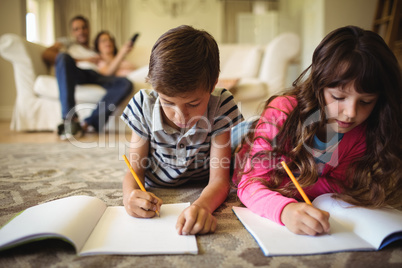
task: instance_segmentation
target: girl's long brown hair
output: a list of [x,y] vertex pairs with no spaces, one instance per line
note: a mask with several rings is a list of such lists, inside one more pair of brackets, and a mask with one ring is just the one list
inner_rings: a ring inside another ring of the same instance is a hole
[[[401,71],[394,55],[380,36],[370,31],[366,31],[354,26],[347,26],[333,31],[325,37],[315,50],[311,66],[305,70],[293,84],[293,89],[283,95],[296,97],[297,105],[289,115],[276,137],[272,140],[259,136],[255,136],[250,140],[264,139],[271,144],[271,151],[260,151],[251,156],[251,164],[255,158],[285,156],[290,160],[288,164],[290,169],[299,171],[300,175],[298,180],[302,187],[313,185],[318,180],[318,173],[313,155],[307,150],[305,145],[312,147],[313,139],[319,128],[326,124],[325,105],[323,90],[327,87],[343,87],[352,83],[358,93],[377,93],[379,97],[375,107],[366,122],[366,153],[360,158],[355,160],[348,168],[344,182],[334,179],[330,175],[326,177],[330,185],[340,187],[341,191],[335,196],[351,204],[369,207],[381,207],[389,205],[401,209],[402,205],[402,182],[401,178],[402,168],[401,132],[402,120],[401,98],[402,84]],[[272,169],[267,170],[268,180],[261,178],[251,178],[249,183],[258,180],[272,190],[277,191],[286,196],[291,197],[297,192],[293,184],[282,185],[283,179],[286,175],[280,165],[272,165]],[[273,96],[266,103],[266,109],[270,109],[270,103],[278,96]],[[308,122],[312,115],[319,113],[319,119]],[[250,169],[244,172],[247,173],[253,170],[253,164]]]

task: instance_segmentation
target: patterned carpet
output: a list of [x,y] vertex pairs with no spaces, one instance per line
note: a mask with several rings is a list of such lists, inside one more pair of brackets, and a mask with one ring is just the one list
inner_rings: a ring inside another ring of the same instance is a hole
[[[402,267],[402,243],[396,243],[378,252],[349,252],[309,256],[265,257],[255,241],[233,214],[231,207],[241,205],[233,190],[225,202],[215,213],[218,220],[218,231],[214,234],[197,236],[199,255],[127,256],[101,256],[77,257],[73,247],[67,243],[57,240],[48,240],[37,242],[0,252],[0,267],[193,267],[310,267]],[[121,183],[126,167],[121,155],[126,152],[124,144],[84,144],[59,143],[55,144],[0,144],[0,225],[4,225],[18,212],[31,206],[64,197],[75,195],[85,195],[96,196],[110,205],[122,205]],[[203,184],[184,186],[178,189],[151,189],[167,203],[194,201],[200,194]]]

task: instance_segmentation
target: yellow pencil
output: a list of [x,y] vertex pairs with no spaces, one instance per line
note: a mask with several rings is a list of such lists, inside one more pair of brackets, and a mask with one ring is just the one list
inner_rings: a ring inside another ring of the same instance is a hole
[[[146,192],[146,190],[142,183],[133,169],[128,160],[126,156],[124,154],[123,157],[132,174],[140,188],[143,192]],[[158,211],[155,211],[158,216],[160,216]]]
[[310,205],[312,205],[311,201],[309,199],[305,193],[296,179],[285,162],[283,160],[281,163],[287,173],[301,195],[306,203]]

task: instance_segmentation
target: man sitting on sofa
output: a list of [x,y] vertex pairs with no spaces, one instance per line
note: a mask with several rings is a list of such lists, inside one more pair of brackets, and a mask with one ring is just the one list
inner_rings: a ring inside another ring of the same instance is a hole
[[[70,21],[71,36],[75,39],[71,44],[57,42],[52,46],[46,49],[42,55],[43,60],[50,65],[55,65],[56,76],[60,93],[60,98],[62,110],[62,117],[63,121],[58,127],[58,134],[62,140],[80,136],[91,127],[98,132],[102,130],[109,117],[112,112],[132,91],[133,86],[129,80],[122,77],[108,76],[104,76],[95,71],[97,62],[100,58],[95,51],[89,48],[89,22],[84,16],[74,16]],[[75,86],[79,84],[97,84],[105,88],[107,92],[90,116],[80,123],[75,110]]]

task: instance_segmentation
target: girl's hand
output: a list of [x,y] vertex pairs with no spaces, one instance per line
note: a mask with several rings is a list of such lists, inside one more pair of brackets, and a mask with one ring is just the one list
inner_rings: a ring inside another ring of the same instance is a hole
[[134,189],[124,203],[124,206],[128,214],[134,217],[141,218],[150,218],[155,216],[157,211],[159,212],[163,201],[152,193],[148,192],[144,192],[139,189]]
[[216,218],[206,209],[199,206],[195,204],[193,204],[184,210],[180,215],[177,220],[176,229],[180,235],[187,235],[204,234],[212,232],[215,232],[217,224]]
[[290,203],[284,207],[281,216],[281,220],[290,231],[297,234],[306,235],[315,235],[324,233],[328,233],[330,230],[329,218],[330,216],[328,212],[317,209],[312,206],[305,203]]

